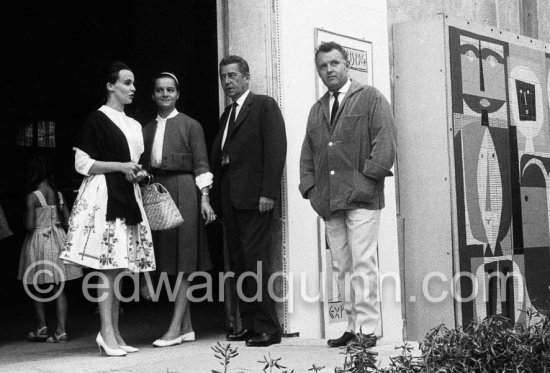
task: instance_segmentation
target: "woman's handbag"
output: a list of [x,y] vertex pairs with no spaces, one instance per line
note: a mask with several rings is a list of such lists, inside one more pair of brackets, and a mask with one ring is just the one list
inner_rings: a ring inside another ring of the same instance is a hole
[[151,230],[165,230],[174,228],[183,223],[184,220],[178,208],[165,187],[159,183],[151,183],[153,176],[149,175],[147,176],[148,182],[142,186],[141,190],[144,209],[150,225]]

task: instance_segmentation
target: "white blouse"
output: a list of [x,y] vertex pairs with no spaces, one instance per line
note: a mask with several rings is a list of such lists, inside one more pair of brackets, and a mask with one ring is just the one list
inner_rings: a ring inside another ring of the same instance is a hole
[[[124,134],[127,140],[129,147],[132,162],[138,162],[144,150],[143,136],[141,124],[132,118],[126,116],[124,112],[120,112],[104,105],[99,110],[106,114],[117,126]],[[156,133],[152,150],[151,163],[154,167],[160,167],[162,159],[162,149],[166,120],[177,115],[179,111],[175,110],[165,119],[159,122],[160,115],[156,118],[159,126]],[[75,147],[75,170],[79,173],[85,176],[90,176],[89,171],[95,160],[91,158],[88,154],[80,149]],[[195,177],[195,183],[200,190],[206,187],[211,187],[213,183],[213,174],[210,172],[206,172]],[[160,160],[154,164],[153,157],[157,158],[160,154]]]
[[151,156],[151,166],[155,168],[160,168],[162,163],[162,157],[164,137],[165,129],[167,120],[175,117],[178,113],[177,109],[175,109],[165,118],[163,118],[159,115],[157,115],[156,122],[157,122],[155,135],[152,147]]
[[[124,112],[121,112],[104,105],[98,109],[103,112],[123,133],[127,140],[129,148],[131,160],[134,162],[138,162],[144,150],[143,136],[141,124],[132,118],[128,117]],[[75,170],[79,173],[85,176],[89,176],[89,171],[95,160],[91,158],[88,154],[80,149],[76,147],[72,149],[75,150]]]

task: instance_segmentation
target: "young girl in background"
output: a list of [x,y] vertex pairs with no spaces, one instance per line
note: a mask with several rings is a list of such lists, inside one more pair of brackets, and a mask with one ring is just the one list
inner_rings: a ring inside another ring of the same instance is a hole
[[[68,340],[65,328],[67,312],[67,301],[61,287],[65,281],[82,277],[82,271],[78,266],[65,265],[58,255],[65,244],[66,233],[62,226],[66,226],[69,214],[61,194],[56,189],[53,179],[53,175],[48,163],[43,157],[37,156],[30,161],[27,168],[28,175],[27,180],[30,192],[26,198],[25,226],[28,232],[22,247],[18,278],[25,284],[25,288],[33,300],[36,315],[38,324],[36,329],[28,334],[28,339],[32,341],[64,342]],[[46,295],[57,294],[55,298],[57,318],[57,327],[51,336],[46,325],[45,303],[38,294]]]

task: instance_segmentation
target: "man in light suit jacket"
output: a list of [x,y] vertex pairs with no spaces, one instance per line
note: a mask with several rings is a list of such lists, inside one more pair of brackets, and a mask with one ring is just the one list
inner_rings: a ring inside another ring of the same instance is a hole
[[[220,119],[220,130],[213,143],[211,160],[214,177],[213,198],[220,200],[230,258],[230,268],[237,277],[245,272],[257,274],[260,269],[262,274],[258,281],[248,274],[244,280],[242,292],[239,296],[239,307],[243,326],[242,330],[227,335],[227,341],[246,341],[247,346],[268,346],[281,341],[280,325],[275,310],[275,303],[267,289],[270,273],[268,264],[273,210],[279,190],[286,157],[286,135],[283,117],[275,100],[269,96],[253,94],[249,89],[250,76],[248,64],[241,56],[229,56],[221,59],[219,72],[221,84],[226,95],[231,98],[233,104],[227,107]],[[250,299],[260,295],[259,301]]]
[[318,74],[328,90],[311,108],[300,159],[300,182],[299,189],[303,197],[309,199],[313,209],[325,220],[327,241],[331,250],[333,271],[337,274],[339,287],[348,321],[346,330],[342,337],[327,340],[329,347],[341,347],[350,343],[358,332],[370,335],[366,345],[372,348],[376,343],[375,330],[380,319],[378,285],[378,238],[381,210],[385,206],[384,193],[384,182],[386,177],[393,175],[391,171],[396,154],[396,129],[390,104],[379,90],[371,86],[363,85],[351,80],[349,76],[350,63],[347,52],[342,46],[334,42],[321,43],[315,55],[315,61]]

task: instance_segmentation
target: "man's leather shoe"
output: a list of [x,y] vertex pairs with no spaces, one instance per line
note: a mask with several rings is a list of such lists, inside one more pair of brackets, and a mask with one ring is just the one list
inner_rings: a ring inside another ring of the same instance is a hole
[[369,334],[360,334],[360,335],[356,337],[363,347],[367,348],[371,348],[376,346],[377,338],[373,333]]
[[253,347],[265,347],[269,346],[273,344],[277,344],[281,342],[281,335],[277,333],[278,334],[259,333],[252,337],[246,341],[246,346]]
[[327,343],[329,347],[338,347],[347,346],[351,341],[355,339],[355,334],[354,334],[350,332],[345,332],[341,337],[334,339],[328,339]]
[[246,341],[250,338],[254,336],[255,334],[253,330],[245,329],[243,327],[243,329],[235,333],[231,333],[227,334],[226,339],[228,341]]

